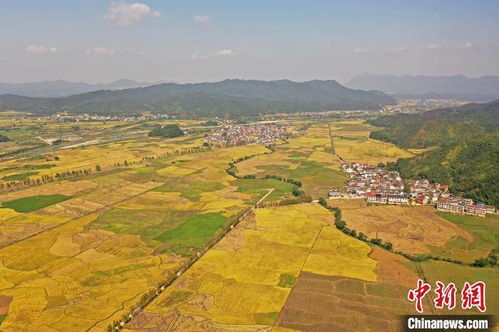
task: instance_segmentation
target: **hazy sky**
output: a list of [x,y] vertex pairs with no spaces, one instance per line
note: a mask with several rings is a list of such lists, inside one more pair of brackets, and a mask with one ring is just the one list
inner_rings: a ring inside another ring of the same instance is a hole
[[139,80],[212,81],[228,78],[309,80],[314,79],[335,79],[342,82],[360,73],[448,75],[463,74],[470,76],[499,75],[499,1],[421,0],[396,1],[270,0],[188,0],[170,1],[162,0],[116,1],[94,0],[0,0],[0,82],[18,82],[63,79],[74,81],[105,82],[123,78]]

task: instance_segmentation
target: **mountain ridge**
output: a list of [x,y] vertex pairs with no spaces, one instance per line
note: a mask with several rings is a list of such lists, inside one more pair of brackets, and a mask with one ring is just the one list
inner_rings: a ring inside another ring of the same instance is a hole
[[228,79],[220,82],[179,84],[175,83],[166,83],[144,87],[116,90],[101,90],[57,98],[46,98],[26,97],[8,94],[0,96],[0,110],[12,109],[40,114],[47,114],[62,111],[73,113],[106,114],[136,114],[147,110],[155,113],[188,114],[196,116],[220,116],[228,113],[236,116],[264,113],[312,111],[325,111],[339,109],[378,109],[384,105],[396,103],[393,98],[382,93],[350,89],[333,80],[325,81],[316,80],[304,82],[294,82],[289,80],[269,81]]
[[411,75],[388,75],[365,73],[352,78],[344,85],[348,87],[366,90],[375,89],[400,98],[439,98],[460,99],[464,100],[485,102],[494,100],[499,98],[499,76],[467,77],[463,75],[443,76]]
[[122,79],[106,83],[73,82],[64,80],[58,80],[34,82],[12,83],[8,83],[0,82],[0,95],[9,94],[31,97],[63,97],[76,94],[100,90],[114,90],[130,88],[143,87],[158,84],[165,83],[164,81],[154,82],[141,82],[128,79]]

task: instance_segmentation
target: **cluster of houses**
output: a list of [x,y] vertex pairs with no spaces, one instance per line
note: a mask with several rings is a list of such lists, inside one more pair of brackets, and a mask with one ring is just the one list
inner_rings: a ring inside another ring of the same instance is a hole
[[[153,120],[159,120],[166,119],[175,118],[175,116],[171,116],[167,114],[132,115],[128,116],[104,115],[82,114],[73,115],[69,114],[57,114],[50,117],[56,120],[66,122],[76,122],[99,121],[124,121],[128,122],[132,121]],[[38,120],[42,120],[42,118],[38,116]],[[27,113],[27,115],[32,115],[32,113]]]
[[229,124],[225,125],[217,131],[205,138],[205,143],[210,144],[233,145],[242,145],[252,143],[257,143],[265,145],[270,145],[279,140],[289,137],[289,134],[286,127],[277,124],[269,123],[261,123],[257,124],[250,124],[246,125],[236,124]]
[[360,164],[355,162],[348,165],[346,164],[342,165],[342,170],[351,176],[345,187],[346,191],[351,198],[363,198],[372,203],[395,204],[409,204],[409,199],[404,190],[404,183],[399,173],[395,171],[387,171],[381,168],[368,164]]
[[[433,205],[440,211],[450,212],[480,216],[484,216],[488,213],[495,213],[496,210],[494,206],[487,205],[482,202],[475,202],[471,199],[464,198],[450,194],[448,185],[433,183],[426,179],[404,181],[398,172],[394,171],[389,171],[373,165],[353,162],[354,163],[341,165],[342,170],[351,175],[345,187],[346,195],[351,198],[363,198],[369,203],[390,204]],[[330,198],[339,197],[344,197],[344,195],[339,189],[334,189],[329,192]]]

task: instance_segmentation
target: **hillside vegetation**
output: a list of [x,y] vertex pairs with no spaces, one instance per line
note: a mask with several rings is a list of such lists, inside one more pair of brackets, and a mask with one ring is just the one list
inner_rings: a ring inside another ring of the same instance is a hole
[[180,129],[178,125],[174,124],[167,124],[169,125],[162,126],[158,126],[151,130],[148,135],[151,137],[156,137],[171,138],[178,137],[184,135],[184,132]]
[[452,192],[457,193],[463,192],[466,197],[487,202],[499,207],[499,168],[499,135],[496,131],[494,134],[484,135],[462,142],[446,146],[426,152],[421,155],[414,158],[406,159],[399,159],[394,166],[406,177],[414,178],[425,177],[436,182],[449,184]]
[[425,177],[433,181],[449,184],[452,192],[461,193],[466,197],[484,201],[499,207],[499,190],[497,186],[499,182],[499,170],[497,166],[499,162],[499,101],[486,104],[471,104],[456,108],[429,111],[421,114],[408,114],[382,117],[370,123],[387,128],[371,133],[372,138],[385,140],[407,148],[426,147],[432,146],[435,148],[413,158],[400,159],[390,166],[400,171],[403,176],[411,178]]
[[485,104],[470,104],[459,107],[453,108],[435,110],[417,114],[402,114],[391,116],[384,116],[369,122],[372,124],[386,128],[384,129],[372,132],[371,138],[379,139],[391,142],[406,148],[416,148],[427,147],[437,145],[447,145],[463,141],[495,131],[499,128],[499,100]]
[[114,91],[103,90],[60,98],[35,98],[12,95],[0,95],[0,110],[16,110],[27,111],[39,114],[50,114],[55,112],[66,111],[71,113],[108,114],[136,114],[147,110],[156,113],[164,113],[188,116],[224,116],[228,114],[234,116],[249,116],[261,113],[284,112],[325,111],[340,109],[378,109],[381,105],[394,104],[394,99],[380,92],[355,90],[347,88],[334,81],[293,82],[288,80],[270,81],[242,80],[226,80],[213,83],[179,84],[170,83],[141,88],[137,88]]

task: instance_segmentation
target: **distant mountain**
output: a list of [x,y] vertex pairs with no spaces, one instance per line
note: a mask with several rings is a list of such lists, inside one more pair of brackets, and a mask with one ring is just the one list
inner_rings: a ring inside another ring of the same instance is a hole
[[11,94],[32,97],[62,97],[82,93],[100,90],[114,90],[132,88],[143,87],[163,83],[165,82],[138,82],[126,79],[122,79],[109,83],[93,84],[81,82],[70,82],[62,80],[38,82],[20,83],[0,83],[0,95],[7,94]]
[[390,166],[400,171],[403,176],[409,178],[417,178],[422,176],[436,182],[450,184],[452,192],[457,193],[463,192],[466,197],[484,201],[499,207],[499,166],[499,100],[490,103],[482,104],[470,104],[459,107],[431,111],[420,114],[405,114],[386,116],[369,122],[386,128],[373,132],[371,138],[381,139],[395,143],[404,147],[425,147],[432,146],[433,148],[413,158],[399,159],[395,164]]
[[491,101],[499,98],[499,76],[486,76],[478,78],[470,78],[462,75],[452,76],[433,76],[391,75],[363,74],[350,80],[345,86],[356,89],[371,90],[378,90],[399,97],[440,98],[448,98],[482,102]]
[[105,114],[136,114],[147,110],[152,112],[194,116],[222,116],[229,114],[236,116],[278,112],[325,111],[343,109],[377,109],[384,105],[395,104],[394,99],[381,92],[354,90],[345,87],[334,81],[321,81],[295,82],[287,80],[271,81],[241,80],[225,80],[220,82],[208,83],[184,84],[169,83],[140,88],[111,91],[98,91],[58,98],[43,98],[23,97],[9,94],[0,96],[0,110],[19,110],[42,114],[47,114],[63,111],[74,113]]

